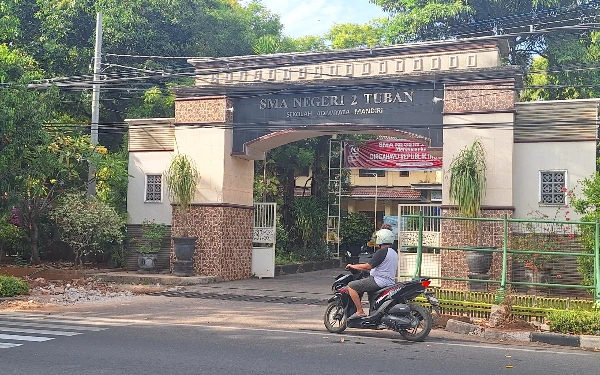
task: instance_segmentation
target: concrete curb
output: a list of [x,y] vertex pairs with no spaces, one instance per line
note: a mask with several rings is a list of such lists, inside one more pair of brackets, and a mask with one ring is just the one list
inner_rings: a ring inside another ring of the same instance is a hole
[[207,284],[215,283],[220,281],[220,278],[216,276],[203,276],[181,277],[169,275],[151,274],[126,274],[114,272],[110,273],[97,273],[92,276],[97,277],[100,281],[111,282],[126,284],[133,284],[154,285],[158,284],[162,285],[179,286],[183,286]]
[[453,319],[449,319],[446,326],[446,330],[451,332],[463,334],[476,335],[488,339],[507,341],[530,342],[544,343],[554,345],[573,347],[596,350],[600,349],[600,336],[578,335],[570,335],[546,332],[529,332],[525,331],[505,332],[495,329],[485,328],[474,324],[458,321]]

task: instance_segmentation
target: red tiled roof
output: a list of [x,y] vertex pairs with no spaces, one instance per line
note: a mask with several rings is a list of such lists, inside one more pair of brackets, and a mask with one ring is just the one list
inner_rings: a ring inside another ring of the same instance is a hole
[[[404,199],[417,200],[422,198],[422,197],[419,191],[408,187],[377,187],[377,193],[378,199]],[[342,195],[353,198],[375,198],[375,187],[352,187],[350,193],[350,194],[342,192]],[[300,187],[295,187],[295,196],[303,196],[303,190],[304,192],[304,196],[310,196],[311,192],[310,188],[304,189]]]
[[[416,190],[410,188],[404,187],[377,187],[377,197],[380,199],[419,199],[422,197],[420,192]],[[350,197],[354,198],[358,198],[362,197],[366,198],[375,197],[375,187],[351,187]]]

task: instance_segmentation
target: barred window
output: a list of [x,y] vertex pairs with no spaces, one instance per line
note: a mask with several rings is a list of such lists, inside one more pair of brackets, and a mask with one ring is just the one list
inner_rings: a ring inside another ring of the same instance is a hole
[[547,205],[561,205],[565,204],[566,180],[566,171],[540,171],[540,189],[541,196],[540,203]]
[[385,170],[379,170],[363,169],[359,169],[359,177],[374,177],[374,174],[378,175],[376,176],[379,177],[385,177],[386,173]]
[[162,175],[158,175],[148,174],[146,177],[146,183],[145,202],[162,202]]

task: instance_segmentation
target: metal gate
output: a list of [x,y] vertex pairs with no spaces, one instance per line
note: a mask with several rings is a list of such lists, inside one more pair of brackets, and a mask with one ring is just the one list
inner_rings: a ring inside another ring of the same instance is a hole
[[[435,217],[441,216],[441,205],[437,204],[411,204],[409,205],[399,205],[398,210],[399,261],[398,268],[398,280],[403,281],[411,279],[415,275],[416,269],[416,251],[418,243],[419,224],[417,219],[413,217],[406,217],[406,215],[418,215],[421,211],[423,216],[427,216],[423,219],[423,254],[421,266],[421,275],[425,277],[441,277],[441,254],[438,248],[441,246],[441,219]],[[441,279],[431,279],[431,286],[441,286]]]
[[253,244],[252,257],[252,267],[251,271],[253,275],[260,278],[265,277],[274,277],[275,265],[276,226],[276,203],[255,203],[254,204]]

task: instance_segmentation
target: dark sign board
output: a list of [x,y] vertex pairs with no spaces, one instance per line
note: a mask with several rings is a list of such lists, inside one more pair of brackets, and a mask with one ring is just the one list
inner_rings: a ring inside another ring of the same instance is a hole
[[393,128],[431,138],[434,148],[442,145],[441,132],[443,102],[434,100],[434,97],[443,98],[443,89],[434,89],[433,85],[405,86],[391,85],[387,87],[323,90],[318,92],[290,93],[234,99],[234,151],[241,151],[243,144],[264,135],[280,130],[297,127],[305,128],[311,125],[333,125],[337,123],[360,125],[371,127]]

